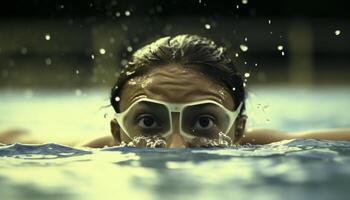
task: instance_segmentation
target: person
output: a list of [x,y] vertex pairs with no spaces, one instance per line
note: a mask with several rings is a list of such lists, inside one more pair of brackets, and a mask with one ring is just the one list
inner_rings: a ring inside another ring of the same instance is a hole
[[246,122],[248,118],[245,111],[246,90],[243,79],[227,53],[226,49],[207,38],[196,35],[185,34],[172,37],[163,37],[141,48],[134,53],[131,59],[122,71],[111,91],[110,102],[116,113],[116,118],[110,122],[112,137],[103,137],[85,144],[85,146],[94,147],[112,146],[124,143],[142,143],[142,146],[152,146],[152,141],[163,140],[159,146],[172,148],[195,147],[201,147],[220,144],[265,144],[288,139],[299,138],[307,139],[350,140],[350,129],[336,129],[287,134],[279,131],[266,129],[246,130]]
[[171,37],[163,37],[137,50],[123,69],[111,91],[110,102],[115,112],[115,118],[111,120],[110,125],[112,134],[87,142],[82,146],[96,148],[107,146],[129,145],[143,147],[160,147],[175,148],[198,147],[226,146],[234,144],[264,144],[289,139],[298,138],[305,139],[350,140],[350,129],[337,129],[296,133],[284,133],[279,131],[266,129],[246,129],[246,124],[248,117],[245,113],[246,88],[242,77],[236,68],[226,49],[207,38],[196,35],[183,34]]

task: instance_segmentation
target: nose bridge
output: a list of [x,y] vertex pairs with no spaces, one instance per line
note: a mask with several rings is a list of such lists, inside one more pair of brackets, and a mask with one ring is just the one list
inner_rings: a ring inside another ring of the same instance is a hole
[[168,142],[169,146],[169,148],[185,148],[186,146],[185,142],[180,133],[180,120],[179,122],[180,113],[178,112],[173,112],[172,114],[171,112],[172,122],[172,132]]
[[179,121],[180,113],[178,112],[173,112],[171,113],[172,127],[172,133],[176,133],[180,134],[180,125]]

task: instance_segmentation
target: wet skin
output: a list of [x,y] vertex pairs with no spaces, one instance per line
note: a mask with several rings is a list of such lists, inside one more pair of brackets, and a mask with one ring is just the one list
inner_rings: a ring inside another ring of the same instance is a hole
[[[221,104],[231,110],[235,110],[236,106],[227,88],[225,87],[219,82],[195,69],[186,67],[176,64],[171,64],[158,67],[156,67],[147,72],[145,75],[132,78],[123,86],[120,98],[120,107],[121,111],[126,110],[132,103],[141,98],[145,97],[168,102],[179,103],[184,103],[205,100],[212,100]],[[175,117],[173,122],[174,124],[174,130],[170,137],[166,140],[167,147],[174,148],[179,148],[188,147],[188,145],[183,139],[178,130],[178,117]],[[232,138],[234,143],[237,143],[241,138],[243,134],[246,120],[246,116],[241,116],[236,121],[230,131],[227,135]],[[127,143],[132,140],[120,129],[118,123],[112,119],[111,124],[112,134],[117,144],[122,141]]]

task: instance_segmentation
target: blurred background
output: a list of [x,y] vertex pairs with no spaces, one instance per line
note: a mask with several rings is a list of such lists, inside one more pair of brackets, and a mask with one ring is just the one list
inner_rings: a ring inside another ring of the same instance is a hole
[[[342,102],[346,105],[350,82],[349,75],[350,39],[350,17],[345,0],[306,1],[296,0],[275,1],[271,0],[258,1],[248,0],[149,0],[145,1],[119,0],[92,0],[80,1],[58,0],[18,0],[5,2],[0,9],[0,131],[21,127],[30,129],[42,134],[52,132],[55,138],[60,137],[63,132],[73,137],[78,134],[100,135],[109,131],[107,120],[112,116],[102,106],[108,106],[109,89],[115,81],[122,67],[133,52],[145,44],[161,36],[189,33],[210,37],[227,48],[239,69],[245,74],[248,88],[260,88],[270,95],[266,101],[271,97],[277,105],[282,94],[287,99],[295,98],[289,104],[299,100],[307,88],[310,92],[316,87],[326,87],[328,92],[318,95],[314,93],[308,96],[310,103],[303,106],[308,107],[314,102],[333,97],[327,105],[329,111],[341,108],[335,106]],[[279,122],[274,125],[269,117],[263,117],[263,121],[268,121],[273,126],[290,130],[290,121],[287,128]],[[302,88],[292,95],[283,89],[274,90],[275,87]],[[271,107],[272,102],[265,103],[256,103],[261,109]],[[327,119],[321,119],[318,128],[330,127],[324,123]],[[349,126],[348,121],[332,126]],[[284,93],[271,93],[271,91],[283,91]],[[277,107],[275,112],[281,112]],[[299,125],[300,129],[306,128]]]
[[350,49],[348,32],[350,28],[349,13],[346,9],[345,2],[340,0],[313,2],[294,0],[279,1],[227,0],[214,1],[206,0],[150,0],[146,1],[112,0],[73,1],[57,0],[47,1],[33,0],[8,1],[0,9],[0,51],[1,87],[10,88],[43,87],[58,88],[111,86],[120,69],[130,54],[143,45],[161,36],[185,33],[192,33],[210,37],[227,47],[234,58],[237,54],[237,65],[244,71],[257,72],[249,79],[249,84],[301,84],[305,85],[350,84],[349,74],[350,70],[348,65]]

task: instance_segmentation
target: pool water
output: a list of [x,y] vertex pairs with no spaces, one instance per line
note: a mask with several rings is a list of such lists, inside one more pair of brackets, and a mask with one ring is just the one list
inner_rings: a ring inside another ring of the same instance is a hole
[[[0,146],[0,199],[11,200],[71,199],[78,200],[88,199],[241,199],[348,199],[350,180],[350,142],[342,141],[312,140],[287,140],[266,145],[258,145],[234,146],[229,148],[199,149],[152,149],[125,147],[118,147],[98,149],[74,148],[53,143],[37,145],[16,144]],[[77,140],[86,137],[108,134],[108,120],[112,114],[110,108],[100,108],[108,103],[108,95],[103,91],[88,90],[79,95],[68,91],[61,92],[35,91],[30,93],[21,91],[2,91],[0,98],[0,131],[11,128],[22,127],[30,129],[33,135],[54,138],[72,138]],[[286,131],[343,127],[350,127],[348,107],[350,95],[348,88],[256,88],[252,90],[248,103],[249,127],[264,127],[280,129]]]
[[309,140],[291,140],[260,146],[248,146],[219,149],[190,149],[178,150],[164,149],[120,148],[116,147],[96,150],[86,149],[76,149],[55,144],[35,145],[16,145],[0,147],[0,192],[2,199],[24,199],[28,200],[51,199],[184,199],[309,199],[348,199],[350,180],[350,142]]

